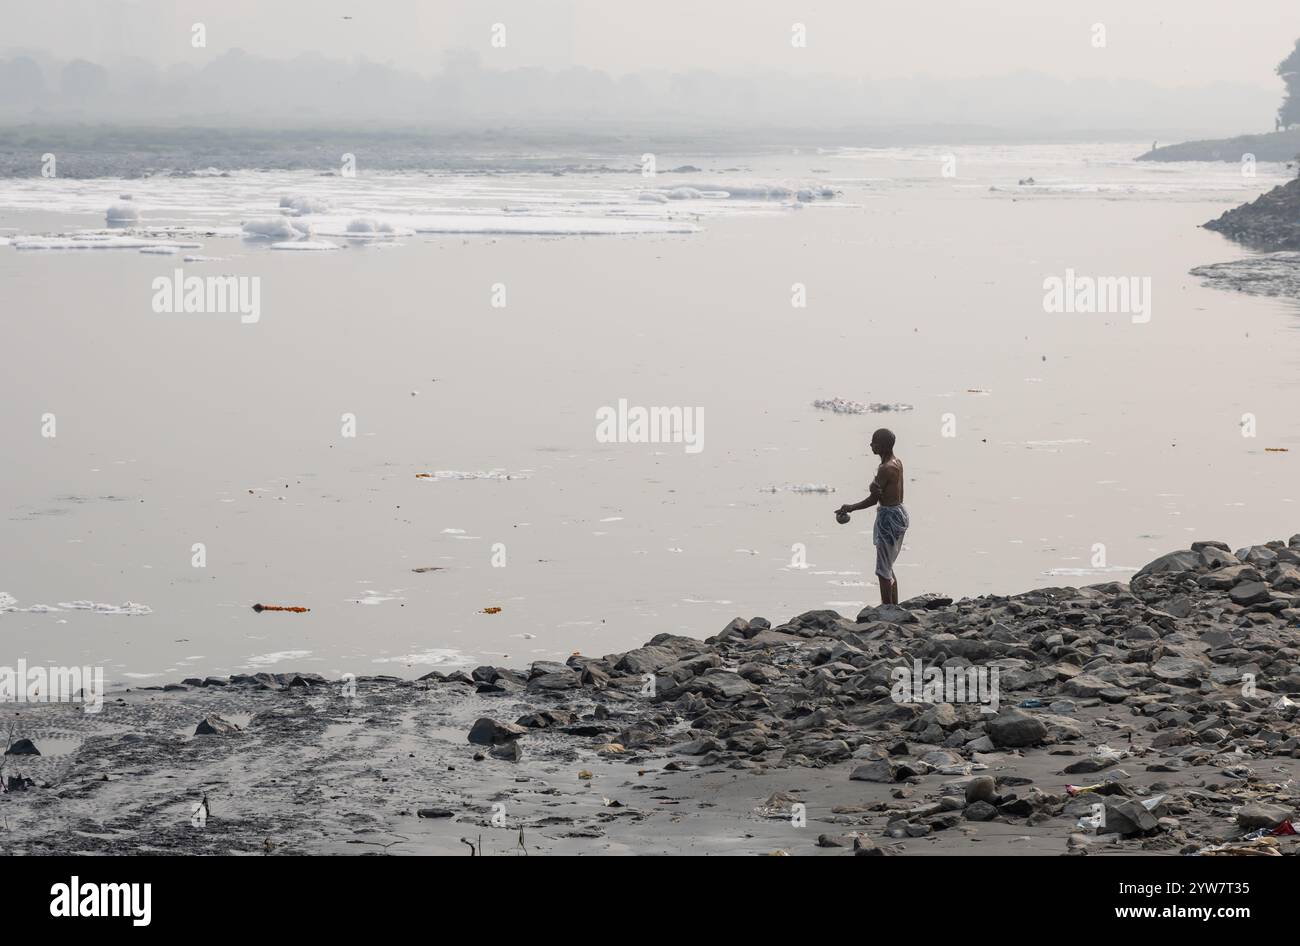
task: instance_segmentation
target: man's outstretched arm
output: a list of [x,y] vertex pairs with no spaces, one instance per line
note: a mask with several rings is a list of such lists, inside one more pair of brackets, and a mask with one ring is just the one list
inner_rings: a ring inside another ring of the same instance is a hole
[[878,484],[873,482],[870,488],[869,496],[860,502],[855,504],[849,504],[841,506],[837,512],[849,513],[871,507],[879,502],[880,494],[880,488]]

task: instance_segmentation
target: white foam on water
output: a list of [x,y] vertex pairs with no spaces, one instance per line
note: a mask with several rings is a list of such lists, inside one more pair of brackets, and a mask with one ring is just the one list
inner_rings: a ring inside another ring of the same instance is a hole
[[899,412],[913,411],[913,406],[909,404],[876,402],[864,403],[839,397],[815,400],[812,404],[813,408],[844,414],[857,414]]
[[201,243],[189,242],[178,242],[130,236],[111,236],[89,231],[71,236],[47,237],[30,237],[16,238],[13,242],[14,248],[20,250],[79,250],[102,249],[131,249],[142,250],[147,248],[164,247],[172,249],[195,249],[203,247]]
[[0,592],[0,612],[49,613],[68,610],[89,611],[102,614],[144,615],[153,613],[152,608],[146,605],[128,601],[118,605],[82,600],[67,602],[59,602],[58,607],[42,604],[38,604],[23,608],[19,607],[16,598],[5,592]]
[[507,480],[526,479],[531,476],[531,471],[509,472],[502,469],[495,469],[487,471],[459,471],[443,470],[421,475],[421,479],[448,480]]
[[527,215],[447,214],[439,216],[423,218],[412,227],[416,233],[427,234],[527,235],[586,236],[633,234],[686,234],[699,232],[701,228],[693,224],[674,221],[597,217]]
[[346,599],[347,603],[352,603],[371,606],[378,605],[389,601],[400,600],[405,600],[404,596],[395,593],[387,594],[383,594],[372,592],[357,597]]
[[0,179],[0,209],[74,215],[98,214],[112,204],[115,229],[139,230],[139,206],[148,206],[153,236],[166,230],[173,237],[238,235],[283,242],[315,234],[389,246],[394,235],[578,236],[688,234],[700,232],[700,220],[717,216],[779,215],[834,193],[822,185],[782,182],[681,184],[670,188],[647,189],[642,181],[617,174],[600,174],[554,181],[526,172],[479,175],[408,173],[380,173],[349,180],[302,171],[248,170],[178,177],[161,174],[131,181],[132,201],[120,204],[124,181],[112,178],[62,181],[57,191],[34,179]]
[[153,613],[152,607],[142,604],[128,601],[119,605],[100,603],[84,600],[79,600],[70,602],[60,602],[58,607],[69,610],[81,610],[104,614],[144,615]]
[[280,199],[279,206],[298,215],[326,213],[330,208],[329,202],[320,198],[308,196],[285,196]]
[[275,240],[291,240],[303,236],[311,237],[312,227],[308,224],[284,217],[263,217],[245,221],[242,226],[242,230],[245,235],[254,238],[263,238]]
[[1046,576],[1057,577],[1081,577],[1102,575],[1106,574],[1136,572],[1137,567],[1115,565],[1095,568],[1073,567],[1054,568],[1046,570],[1042,574]]
[[325,251],[342,249],[339,245],[327,241],[311,240],[299,240],[273,243],[270,248],[274,250],[311,251]]
[[438,648],[398,656],[374,658],[371,662],[380,664],[393,663],[440,666],[468,666],[474,664],[476,660],[455,649]]
[[259,655],[254,655],[247,658],[244,667],[254,667],[269,666],[289,660],[300,660],[310,657],[312,652],[308,650],[287,650]]

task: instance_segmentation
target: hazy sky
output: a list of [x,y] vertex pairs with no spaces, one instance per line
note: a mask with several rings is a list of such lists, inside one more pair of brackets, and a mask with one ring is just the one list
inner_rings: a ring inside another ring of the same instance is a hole
[[[1300,35],[1300,1],[1287,0],[910,0],[533,0],[43,0],[0,0],[0,49],[41,48],[61,58],[82,57],[105,63],[127,55],[162,64],[188,61],[199,65],[233,47],[276,58],[316,51],[333,58],[363,57],[429,73],[439,69],[445,49],[465,46],[481,51],[485,65],[585,66],[617,74],[652,69],[678,71],[705,67],[726,72],[771,68],[877,78],[910,76],[961,77],[1034,70],[1063,78],[1100,77],[1144,79],[1172,86],[1192,86],[1221,81],[1277,86],[1272,70]],[[207,49],[192,49],[189,28],[197,21],[207,25]],[[807,24],[808,48],[793,49],[790,38],[792,23]],[[506,49],[490,46],[492,24],[506,24]],[[1093,48],[1091,27],[1105,25],[1107,47]]]

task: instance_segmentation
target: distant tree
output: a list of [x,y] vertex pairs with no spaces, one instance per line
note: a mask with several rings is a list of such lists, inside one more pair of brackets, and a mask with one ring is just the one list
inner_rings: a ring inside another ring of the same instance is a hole
[[80,103],[107,94],[109,76],[107,70],[96,64],[80,59],[75,59],[66,64],[61,73],[60,86],[62,93],[71,100]]
[[1300,40],[1297,39],[1295,47],[1287,57],[1277,66],[1276,71],[1286,85],[1286,94],[1279,112],[1279,121],[1283,128],[1300,123]]
[[40,68],[36,62],[28,57],[17,57],[12,59],[0,61],[0,89],[6,94],[0,102],[0,107],[9,106],[30,108],[39,104],[46,94],[46,84]]

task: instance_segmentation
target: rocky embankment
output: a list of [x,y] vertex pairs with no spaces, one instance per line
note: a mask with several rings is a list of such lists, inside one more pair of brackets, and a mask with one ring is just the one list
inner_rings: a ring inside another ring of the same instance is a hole
[[1217,219],[1204,224],[1205,228],[1221,233],[1236,241],[1260,250],[1300,250],[1300,178],[1274,188],[1251,202],[1225,212]]
[[1251,135],[1243,135],[1225,139],[1196,140],[1156,148],[1139,156],[1136,160],[1171,162],[1198,161],[1241,163],[1245,154],[1253,154],[1257,161],[1286,162],[1295,160],[1300,151],[1300,127],[1285,131]]
[[[1300,844],[1289,825],[1300,813],[1300,536],[1236,550],[1212,541],[1162,556],[1124,583],[1042,588],[1020,594],[959,600],[931,594],[849,616],[812,610],[781,624],[739,617],[707,641],[664,634],[627,653],[427,675],[417,682],[386,677],[355,680],[356,695],[308,674],[264,674],[192,681],[166,692],[138,690],[105,706],[104,721],[57,770],[4,798],[11,844],[55,850],[210,850],[345,851],[343,844],[398,844],[396,851],[949,854],[976,853],[1296,853]],[[184,819],[201,792],[212,797],[212,819],[197,833]]]

